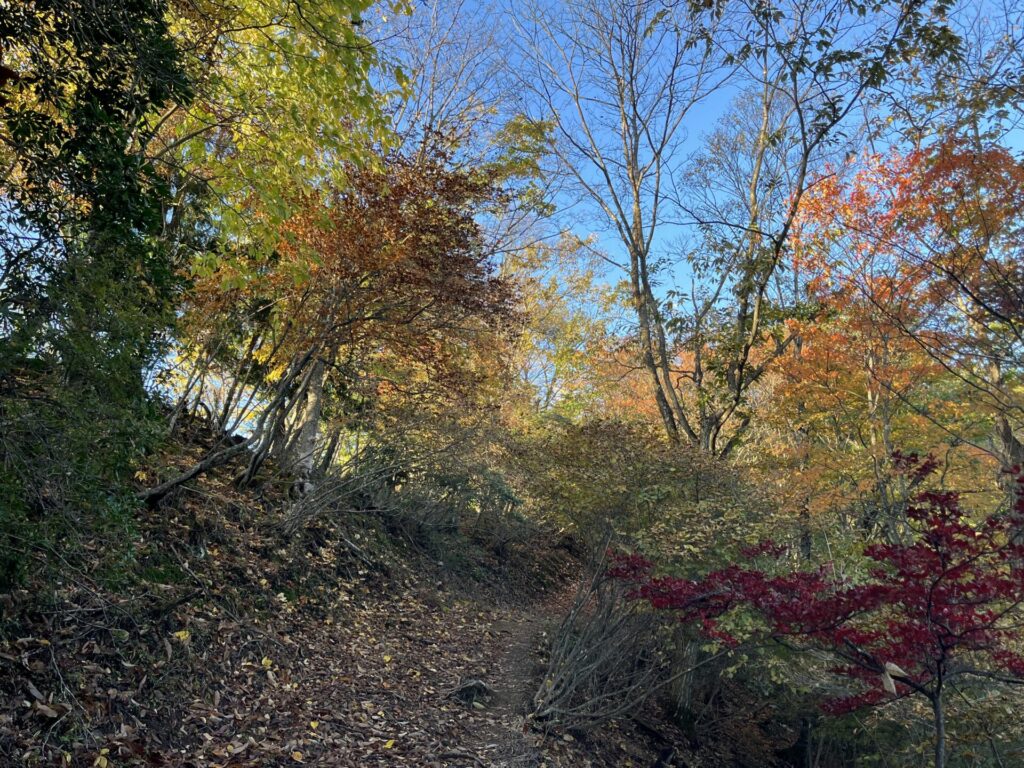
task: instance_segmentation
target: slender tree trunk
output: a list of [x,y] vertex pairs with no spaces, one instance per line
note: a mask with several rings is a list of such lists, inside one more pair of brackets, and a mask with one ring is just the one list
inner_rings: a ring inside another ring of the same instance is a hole
[[278,384],[274,398],[257,420],[250,435],[243,441],[223,449],[212,452],[190,468],[171,479],[152,488],[139,492],[138,498],[153,506],[177,487],[223,464],[253,447],[263,436],[268,418],[286,401],[295,380],[308,363],[312,351],[294,364]]
[[327,473],[330,469],[333,463],[338,450],[338,446],[341,438],[342,431],[341,427],[335,426],[330,430],[330,436],[324,449],[321,453],[319,465],[317,468],[318,473],[322,475]]
[[[800,533],[799,547],[802,559],[810,563],[813,553],[813,537],[811,529],[810,504],[810,496],[805,494],[800,504],[800,509],[798,515],[798,522]],[[795,446],[799,456],[798,467],[801,473],[806,471],[809,461],[809,437],[805,428],[801,425],[795,430],[794,437]],[[793,355],[798,360],[802,359],[803,342],[802,338],[798,337],[794,340]],[[806,402],[801,398],[796,405],[797,413],[801,420],[806,416]]]
[[320,431],[324,382],[326,371],[326,365],[320,357],[314,361],[308,385],[302,397],[302,401],[294,412],[296,418],[293,427],[296,431],[295,438],[290,454],[286,459],[289,468],[300,478],[307,479],[312,475],[314,467],[314,458]]
[[641,357],[645,368],[650,376],[658,409],[669,440],[673,443],[678,443],[680,439],[677,422],[666,395],[655,353],[650,302],[641,282],[641,257],[635,250],[631,255],[631,283],[634,303],[638,321]]
[[945,717],[943,705],[941,683],[935,693],[932,699],[934,720],[935,742],[934,749],[934,768],[945,768],[946,762],[946,746]]
[[1016,470],[1024,470],[1024,444],[1014,433],[1013,427],[1006,415],[1000,415],[997,420],[996,429],[996,435],[1000,456],[1001,470],[1006,473]]

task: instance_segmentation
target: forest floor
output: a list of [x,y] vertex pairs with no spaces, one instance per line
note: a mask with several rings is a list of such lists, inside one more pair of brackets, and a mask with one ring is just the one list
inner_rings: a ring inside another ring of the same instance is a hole
[[501,557],[474,549],[451,562],[393,549],[377,525],[313,525],[302,535],[283,535],[283,500],[243,495],[215,476],[132,523],[129,571],[109,571],[103,537],[84,542],[94,556],[61,561],[55,551],[35,550],[40,583],[3,595],[0,628],[0,765],[247,767],[251,766],[609,766],[698,765],[692,761],[658,762],[675,730],[656,738],[633,722],[614,723],[591,735],[541,732],[527,726],[528,704],[544,673],[544,647],[573,598],[583,566],[563,548],[534,545]]

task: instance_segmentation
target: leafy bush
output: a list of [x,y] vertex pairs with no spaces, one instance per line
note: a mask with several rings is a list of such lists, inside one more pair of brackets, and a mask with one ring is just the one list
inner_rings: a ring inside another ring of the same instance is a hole
[[516,491],[527,501],[523,508],[533,519],[574,532],[594,547],[611,534],[628,539],[640,547],[683,565],[712,552],[717,542],[754,540],[777,523],[771,505],[754,489],[744,484],[735,469],[686,446],[671,445],[646,425],[610,419],[573,423],[558,419],[543,420],[512,443],[506,458]]
[[[904,543],[868,545],[863,577],[854,580],[836,570],[836,563],[826,563],[813,570],[764,569],[751,563],[762,555],[777,561],[786,549],[768,541],[747,551],[743,560],[695,579],[654,576],[651,562],[635,555],[620,557],[610,573],[633,585],[632,595],[657,608],[671,610],[701,626],[707,636],[730,647],[740,640],[719,624],[723,616],[747,613],[756,619],[744,634],[827,655],[834,663],[831,672],[849,681],[821,703],[827,714],[843,714],[905,698],[926,701],[933,727],[934,766],[942,768],[947,764],[947,720],[952,691],[962,695],[973,686],[991,692],[994,684],[1024,685],[1024,659],[1018,635],[1024,598],[1024,544],[1019,540],[1024,514],[1024,475],[1018,474],[1014,505],[975,522],[961,506],[958,492],[928,489],[918,492],[906,512],[910,534]],[[938,462],[901,454],[901,466],[912,482],[920,483],[937,469]]]

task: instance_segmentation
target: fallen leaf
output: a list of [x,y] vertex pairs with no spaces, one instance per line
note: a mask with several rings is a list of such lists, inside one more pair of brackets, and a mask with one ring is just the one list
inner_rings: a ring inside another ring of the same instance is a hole
[[39,701],[33,703],[34,709],[45,716],[54,719],[58,718],[59,714],[56,710],[45,704]]

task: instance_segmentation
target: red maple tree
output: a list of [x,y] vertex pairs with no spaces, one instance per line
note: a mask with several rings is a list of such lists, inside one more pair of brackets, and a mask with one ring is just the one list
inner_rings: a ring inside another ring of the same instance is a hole
[[[924,489],[906,511],[910,533],[905,544],[870,544],[864,552],[871,562],[866,579],[855,582],[837,575],[831,563],[810,571],[797,570],[774,575],[749,565],[735,564],[694,579],[655,575],[652,563],[637,555],[617,556],[611,574],[634,584],[633,595],[657,608],[679,611],[682,619],[700,623],[706,634],[730,645],[738,641],[721,627],[718,620],[735,609],[749,608],[762,617],[769,637],[832,653],[839,661],[833,671],[864,683],[860,692],[824,702],[825,711],[837,714],[887,701],[896,696],[923,696],[932,704],[935,766],[944,768],[946,761],[944,695],[951,682],[964,677],[987,678],[1008,683],[1024,683],[1024,663],[1019,632],[1024,591],[1024,543],[1019,535],[1024,517],[1022,494],[1017,494],[1014,508],[991,515],[976,525],[963,510],[957,492]],[[935,469],[934,461],[896,453],[894,463],[918,484]],[[746,562],[759,557],[780,558],[786,549],[768,541],[743,553]],[[1017,471],[1015,479],[1024,488],[1024,473]]]

